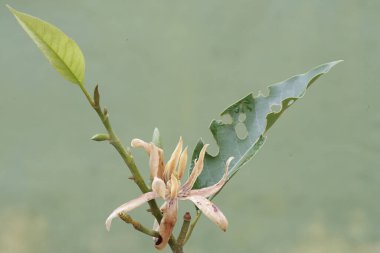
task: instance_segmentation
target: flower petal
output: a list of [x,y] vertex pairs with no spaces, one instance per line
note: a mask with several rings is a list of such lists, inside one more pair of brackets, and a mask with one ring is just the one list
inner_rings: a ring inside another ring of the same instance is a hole
[[177,220],[177,216],[178,202],[176,198],[170,200],[166,202],[166,205],[163,211],[163,217],[160,224],[159,231],[161,238],[160,238],[156,241],[155,246],[158,249],[163,249],[167,245],[175,225]]
[[165,199],[166,191],[166,185],[163,180],[157,177],[154,177],[152,184],[152,188],[153,192],[154,192],[162,198]]
[[[158,233],[160,225],[156,219],[154,219],[154,224],[153,222],[152,230],[157,231]],[[166,203],[166,200],[160,208],[160,209],[162,213],[164,209],[165,209],[167,201]],[[154,237],[152,237],[152,238],[155,243],[161,238]]]
[[149,160],[150,168],[150,173],[151,179],[152,179],[157,176],[158,169],[159,165],[159,152],[157,146],[156,146],[152,143],[150,143],[151,148],[150,157],[150,162]]
[[164,151],[160,148],[158,148],[159,154],[159,164],[157,173],[157,177],[162,178],[160,179],[164,179],[164,171],[165,167],[164,156]]
[[216,224],[225,232],[228,226],[228,222],[225,216],[224,215],[217,206],[210,201],[208,199],[198,195],[194,195],[192,196],[186,197],[193,202],[208,218]]
[[[157,220],[155,218],[154,221],[152,229],[153,231],[157,231],[158,233],[159,228],[159,224]],[[155,244],[156,244],[156,242],[160,239],[156,237],[152,237],[153,240]]]
[[181,154],[183,143],[182,137],[180,137],[179,141],[176,147],[171,156],[171,157],[167,163],[165,169],[165,173],[168,181],[170,178],[170,176],[173,172],[175,168],[176,168]]
[[191,190],[198,176],[199,176],[203,169],[204,162],[203,162],[207,147],[209,146],[209,144],[205,144],[201,150],[199,155],[199,159],[195,161],[195,164],[191,174],[190,175],[188,179],[184,184],[182,188],[184,191],[188,191]]
[[[222,178],[215,184],[211,186],[199,189],[189,191],[189,195],[199,195],[207,198],[207,197],[211,196],[215,194],[221,189],[228,179],[228,175],[229,167],[230,162],[235,158],[231,157],[227,160],[225,168],[225,172]],[[183,193],[186,194],[186,192]]]
[[180,158],[178,166],[178,179],[181,180],[182,176],[183,176],[187,161],[187,157],[188,153],[187,150],[188,148],[186,147],[183,151]]
[[150,154],[151,150],[151,148],[150,143],[148,143],[140,139],[136,139],[138,138],[131,140],[131,147],[135,148],[142,147],[143,147],[148,154]]
[[176,179],[175,175],[173,175],[171,176],[170,185],[170,198],[174,199],[175,198],[177,197],[179,189],[179,182],[177,178]]
[[123,212],[127,212],[131,210],[140,206],[146,202],[158,197],[160,196],[157,193],[153,192],[149,192],[144,194],[139,197],[128,202],[115,209],[109,216],[106,221],[106,227],[109,232],[111,225],[113,219],[117,217],[118,217],[119,213]]

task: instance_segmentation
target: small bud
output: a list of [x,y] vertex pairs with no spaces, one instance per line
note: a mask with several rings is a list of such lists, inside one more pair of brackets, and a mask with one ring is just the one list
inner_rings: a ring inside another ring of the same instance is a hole
[[152,140],[152,141],[157,147],[162,148],[162,143],[160,135],[158,128],[155,128],[153,133]]
[[94,90],[94,105],[97,107],[99,107],[100,103],[100,96],[98,86],[97,84]]
[[92,135],[91,140],[98,141],[103,141],[110,140],[110,136],[107,134],[97,134],[93,136]]
[[190,221],[191,220],[191,216],[189,212],[186,212],[183,218],[185,221]]
[[106,108],[104,108],[103,111],[104,116],[107,118],[108,118],[108,109]]

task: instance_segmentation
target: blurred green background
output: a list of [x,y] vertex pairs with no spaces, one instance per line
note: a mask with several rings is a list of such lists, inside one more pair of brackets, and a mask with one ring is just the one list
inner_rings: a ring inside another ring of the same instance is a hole
[[[380,158],[379,70],[380,62],[380,1],[359,0],[331,1],[242,1],[201,0],[183,1],[174,0],[108,1],[80,0],[52,1],[43,0],[25,1],[0,0],[0,116],[0,253],[52,252],[56,253],[77,252],[154,252],[151,240],[119,221],[114,222],[111,232],[105,232],[104,220],[113,208],[140,194],[137,188],[127,179],[130,174],[110,145],[89,141],[92,134],[104,132],[96,115],[88,105],[79,89],[63,80],[52,68],[5,7],[6,2],[17,9],[42,18],[58,26],[78,42],[86,56],[86,85],[90,91],[99,82],[103,102],[109,109],[114,128],[126,145],[135,136],[149,141],[154,127],[160,128],[165,149],[172,150],[181,134],[192,149],[200,136],[212,144],[211,151],[218,151],[208,129],[210,121],[229,105],[250,92],[265,91],[267,85],[280,81],[325,62],[341,59],[346,60],[319,80],[296,105],[286,112],[269,133],[268,141],[253,161],[246,165],[215,200],[230,221],[229,229],[225,234],[203,216],[186,248],[186,252],[335,253],[380,253]],[[141,169],[147,172],[148,161],[142,150],[135,150],[134,154]],[[149,227],[153,220],[141,208],[132,214]],[[187,203],[182,205],[180,214],[193,207]]]

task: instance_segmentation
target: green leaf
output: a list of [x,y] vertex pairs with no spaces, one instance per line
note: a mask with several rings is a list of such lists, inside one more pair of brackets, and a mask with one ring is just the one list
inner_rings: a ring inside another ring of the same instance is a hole
[[[286,109],[293,105],[295,101],[303,96],[307,88],[318,78],[329,71],[330,69],[341,61],[334,61],[317,67],[304,74],[298,75],[279,83],[269,86],[269,96],[259,95],[255,97],[251,94],[241,99],[226,109],[220,116],[229,117],[231,122],[224,123],[220,120],[213,120],[210,126],[211,131],[219,148],[219,152],[215,157],[208,154],[205,155],[204,167],[203,171],[195,183],[194,188],[201,188],[210,186],[218,182],[223,175],[226,161],[231,155],[235,158],[230,165],[229,172],[230,179],[238,170],[238,169],[251,159],[264,144],[266,138],[265,134],[273,125]],[[193,153],[192,161],[197,158],[203,145],[202,139],[197,145]],[[274,107],[279,107],[275,112]]]
[[50,63],[64,78],[73,83],[82,86],[84,77],[85,67],[85,62],[84,57],[79,47],[74,40],[70,38],[59,29],[47,22],[27,14],[18,11],[7,5],[8,8],[16,18],[22,27],[44,54]]

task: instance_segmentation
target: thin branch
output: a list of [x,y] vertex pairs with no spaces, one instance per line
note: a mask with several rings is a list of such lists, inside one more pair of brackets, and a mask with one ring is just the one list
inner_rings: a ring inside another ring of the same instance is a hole
[[123,212],[121,212],[120,214],[119,212],[119,217],[125,222],[132,225],[135,229],[149,236],[159,238],[160,236],[159,232],[156,231],[145,227],[142,224],[135,220],[129,215]]
[[[134,181],[138,186],[143,193],[149,192],[150,190],[146,184],[139,171],[135,163],[132,155],[128,152],[126,150],[121,143],[119,139],[113,130],[113,129],[109,120],[109,116],[107,110],[102,111],[102,109],[99,103],[100,99],[99,91],[97,87],[95,89],[96,101],[91,97],[83,85],[79,85],[82,91],[86,97],[88,101],[98,115],[109,135],[110,140],[109,141],[112,146],[117,150],[123,160],[130,170],[134,179]],[[154,200],[148,202],[152,211],[152,213],[158,221],[161,221],[162,215],[160,210],[157,204]]]
[[178,236],[177,243],[178,247],[182,247],[184,245],[187,233],[189,229],[191,218],[191,216],[189,212],[186,212],[183,218],[183,223],[180,232]]
[[186,244],[189,239],[190,238],[195,226],[196,225],[198,221],[201,216],[202,212],[199,210],[198,210],[195,218],[192,223],[191,223],[187,234],[185,239],[183,243],[183,245]]
[[[142,192],[145,193],[150,191],[139,171],[134,161],[132,154],[124,148],[114,131],[109,120],[108,110],[105,107],[103,111],[100,105],[100,95],[97,86],[95,92],[96,96],[95,101],[89,94],[84,86],[85,85],[79,85],[82,91],[86,97],[91,106],[95,110],[103,124],[109,135],[109,141],[112,146],[116,149],[127,166],[132,174],[133,180],[137,185]],[[161,222],[162,214],[155,200],[149,200],[148,203],[150,207],[151,212],[158,222]],[[177,243],[173,235],[170,236],[169,244],[172,249],[176,247]]]

